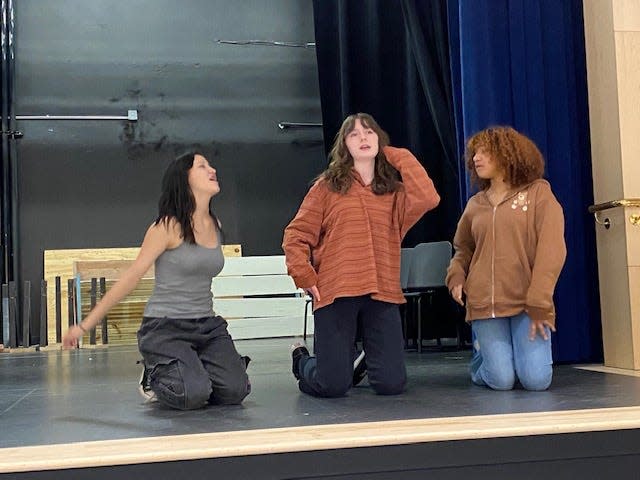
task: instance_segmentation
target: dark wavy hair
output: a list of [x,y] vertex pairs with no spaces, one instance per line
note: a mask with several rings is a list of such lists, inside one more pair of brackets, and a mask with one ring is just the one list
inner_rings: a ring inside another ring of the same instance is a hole
[[[204,156],[200,151],[192,150],[179,156],[168,165],[162,180],[162,192],[158,204],[158,216],[155,221],[156,225],[163,223],[168,226],[173,217],[181,226],[181,237],[188,243],[195,244],[195,237],[193,232],[192,217],[195,210],[195,199],[189,185],[188,178],[189,171],[192,167],[196,155]],[[209,204],[209,212],[220,232],[220,224]]]
[[374,177],[371,186],[373,192],[379,195],[398,191],[401,187],[399,172],[389,163],[383,151],[383,147],[389,145],[389,136],[377,123],[371,115],[364,113],[357,113],[349,116],[344,120],[335,140],[329,155],[330,162],[328,168],[317,178],[326,181],[330,190],[342,194],[346,193],[352,185],[353,180],[352,171],[354,164],[353,158],[349,152],[345,142],[346,137],[355,127],[355,123],[358,119],[364,127],[372,129],[378,136],[378,153],[375,160]]
[[465,154],[466,165],[470,173],[472,183],[476,184],[482,191],[490,187],[490,180],[478,177],[474,167],[473,157],[478,150],[484,149],[505,173],[504,180],[514,187],[520,187],[542,177],[544,173],[544,159],[540,151],[531,139],[508,126],[498,126],[485,129],[473,135],[467,142]]

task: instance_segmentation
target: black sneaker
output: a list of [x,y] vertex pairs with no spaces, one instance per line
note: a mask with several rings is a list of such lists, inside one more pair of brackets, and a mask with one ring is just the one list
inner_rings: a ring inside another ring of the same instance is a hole
[[251,362],[251,358],[248,356],[241,356],[241,358],[244,362],[245,366],[245,370],[247,369],[250,362]]
[[301,376],[299,369],[299,365],[300,361],[303,356],[309,356],[309,352],[306,346],[303,342],[297,342],[292,345],[291,344],[292,366],[292,372],[295,378],[299,380]]
[[365,357],[365,353],[363,350],[354,361],[353,380],[353,386],[357,386],[366,377],[367,373],[367,369]]
[[144,362],[140,360],[136,362],[142,366],[142,370],[139,382],[138,390],[144,399],[146,403],[150,403],[158,401],[157,397],[155,393],[152,389],[150,383],[149,370],[145,367]]
[[[251,358],[248,356],[241,356],[241,360],[244,362],[245,368],[245,373],[247,369],[250,362],[251,362]],[[251,388],[252,390],[250,379],[247,374],[247,394],[251,393]]]

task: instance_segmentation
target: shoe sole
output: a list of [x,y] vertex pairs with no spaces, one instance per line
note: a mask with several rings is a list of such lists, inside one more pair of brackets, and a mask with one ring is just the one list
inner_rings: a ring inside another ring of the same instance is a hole
[[365,351],[362,351],[359,355],[354,361],[353,366],[353,386],[357,386],[358,384],[362,382],[367,375],[367,370],[365,358]]
[[158,401],[157,397],[155,392],[151,389],[147,390],[143,387],[143,382],[145,374],[145,368],[144,365],[139,379],[138,386],[138,390],[140,394],[144,399],[144,403],[153,403]]
[[353,369],[355,370],[359,365],[365,357],[365,352],[364,349],[354,361],[353,364]]
[[306,346],[299,346],[292,351],[292,373],[296,379],[300,379],[301,376],[299,372],[299,362],[302,356],[305,355],[309,356],[309,352]]

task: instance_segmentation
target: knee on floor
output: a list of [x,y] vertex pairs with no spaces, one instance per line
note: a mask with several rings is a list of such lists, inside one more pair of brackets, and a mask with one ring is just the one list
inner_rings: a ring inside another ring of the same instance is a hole
[[515,372],[510,370],[499,370],[501,371],[489,372],[482,372],[485,374],[482,375],[483,379],[487,386],[494,390],[512,390],[514,386],[515,382]]
[[405,386],[403,385],[396,385],[394,386],[382,386],[372,387],[377,395],[398,395],[404,392]]
[[543,391],[548,389],[552,380],[552,368],[550,364],[547,368],[518,372],[518,378],[523,388],[532,391]]
[[345,396],[350,389],[352,385],[352,379],[348,378],[343,381],[334,381],[326,384],[322,386],[321,396],[329,398],[340,397]]
[[214,387],[208,400],[210,404],[223,405],[233,405],[240,404],[250,392],[250,388],[247,374],[241,376],[235,381],[226,385]]
[[397,395],[403,393],[405,389],[406,385],[406,379],[400,379],[393,381],[389,381],[381,383],[370,380],[370,385],[377,395]]
[[182,410],[189,410],[201,408],[205,405],[210,393],[211,387],[208,377],[204,377],[200,380],[185,381],[182,375],[177,361],[173,363],[157,365],[154,370],[151,377],[151,386],[160,402],[172,408]]

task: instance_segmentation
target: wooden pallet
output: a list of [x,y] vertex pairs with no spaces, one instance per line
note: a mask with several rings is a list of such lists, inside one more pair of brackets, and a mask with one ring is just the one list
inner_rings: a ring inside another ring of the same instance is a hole
[[[143,316],[145,305],[152,292],[155,283],[153,278],[143,278],[139,283],[134,291],[111,309],[107,317],[107,338],[109,344],[120,345],[137,344],[136,334]],[[80,280],[80,292],[76,296],[80,302],[81,318],[85,317],[92,308],[91,289],[91,278]],[[101,324],[96,327],[96,344],[103,344]],[[90,338],[88,334],[83,335],[82,346],[90,346]],[[115,284],[117,280],[107,280],[105,289],[108,290]]]

